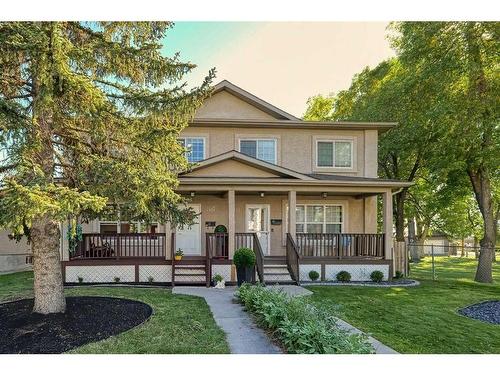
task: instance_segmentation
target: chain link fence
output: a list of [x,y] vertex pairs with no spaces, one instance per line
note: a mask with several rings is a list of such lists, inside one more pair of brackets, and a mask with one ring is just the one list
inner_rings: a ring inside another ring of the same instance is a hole
[[[474,278],[478,263],[478,259],[481,251],[481,247],[453,245],[419,244],[406,244],[409,259],[408,276],[421,279],[434,280],[473,280]],[[500,278],[500,248],[497,247],[492,249],[493,265],[493,278]]]

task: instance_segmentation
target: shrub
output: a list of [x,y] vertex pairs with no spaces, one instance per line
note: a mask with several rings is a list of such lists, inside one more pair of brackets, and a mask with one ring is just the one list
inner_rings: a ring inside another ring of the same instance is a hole
[[270,290],[260,285],[253,286],[245,283],[237,291],[236,296],[249,312],[254,314],[259,325],[270,331],[283,345],[289,353],[316,354],[344,354],[355,353],[360,354],[373,352],[373,348],[366,340],[366,335],[351,334],[338,327],[334,317],[327,312],[307,303],[304,298],[292,298],[280,290]]
[[383,272],[376,270],[371,273],[370,277],[372,281],[378,283],[382,281],[384,277]]
[[148,277],[148,281],[151,285],[154,281],[154,278],[151,276]]
[[248,248],[242,247],[235,251],[233,258],[233,261],[237,268],[238,267],[252,267],[255,265],[256,259],[254,251]]
[[320,276],[318,272],[314,270],[311,270],[308,275],[311,280],[314,281],[318,280]]
[[222,282],[224,280],[222,276],[220,274],[216,274],[213,278],[213,279],[215,283]]
[[83,277],[79,276],[78,276],[77,280],[78,278],[78,283],[81,283],[79,284],[83,283]]
[[404,278],[404,276],[403,272],[399,271],[396,271],[395,274],[395,278],[398,279]]
[[350,282],[351,278],[351,274],[349,272],[345,271],[341,271],[337,273],[336,278],[338,281],[343,282]]
[[119,283],[120,281],[120,277],[114,277],[114,281],[115,283]]
[[179,248],[175,253],[175,256],[181,256],[181,258],[184,254],[182,250],[182,249]]

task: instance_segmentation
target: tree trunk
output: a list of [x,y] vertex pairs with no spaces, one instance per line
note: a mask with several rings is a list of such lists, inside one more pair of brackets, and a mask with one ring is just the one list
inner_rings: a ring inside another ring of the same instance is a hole
[[483,225],[484,235],[480,242],[480,251],[477,270],[474,281],[486,283],[493,283],[492,272],[492,264],[494,257],[494,248],[496,241],[496,219],[494,215],[492,193],[490,183],[487,173],[480,168],[476,171],[468,169],[468,173],[474,190],[475,195],[483,220]]
[[413,216],[410,220],[409,218],[408,227],[408,242],[410,247],[410,251],[411,257],[413,262],[419,262],[420,260],[420,256],[417,243],[416,234],[416,228],[415,219]]
[[[467,50],[468,68],[467,74],[468,78],[468,107],[469,117],[466,121],[480,125],[482,130],[481,137],[481,146],[484,151],[492,148],[495,122],[491,121],[490,114],[490,109],[486,103],[485,97],[488,90],[488,84],[484,70],[484,65],[481,54],[480,44],[481,36],[474,22],[467,23],[464,32]],[[497,216],[494,208],[488,168],[480,158],[467,160],[467,170],[479,208],[482,214],[484,235],[480,242],[481,246],[477,269],[475,277],[475,282],[492,283],[492,264],[494,257],[494,247],[496,242]]]
[[404,234],[405,225],[404,218],[404,207],[406,196],[406,190],[402,190],[402,191],[395,195],[394,199],[395,201],[395,214],[396,218],[395,222],[396,232],[396,241],[403,242],[405,241]]
[[63,313],[66,307],[66,303],[64,295],[59,249],[60,245],[60,231],[58,222],[51,219],[46,215],[34,220],[31,230],[31,244],[34,257],[33,269],[34,271],[34,312],[42,314],[57,313]]

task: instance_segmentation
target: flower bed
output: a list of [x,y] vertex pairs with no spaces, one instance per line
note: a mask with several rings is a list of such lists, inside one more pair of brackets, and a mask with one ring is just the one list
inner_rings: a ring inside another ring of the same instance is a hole
[[249,312],[253,313],[259,325],[270,331],[275,338],[279,340],[288,353],[317,354],[360,354],[373,353],[373,349],[364,335],[351,334],[338,327],[334,317],[312,305],[302,298],[291,298],[281,291],[267,289],[260,285],[253,286],[248,284],[243,284],[236,293],[237,297]]

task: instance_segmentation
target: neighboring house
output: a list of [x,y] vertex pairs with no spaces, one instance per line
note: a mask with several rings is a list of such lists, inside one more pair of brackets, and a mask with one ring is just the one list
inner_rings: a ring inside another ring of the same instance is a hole
[[9,238],[9,232],[4,230],[0,230],[0,273],[7,273],[31,269],[31,249],[25,238],[18,242]]
[[424,255],[431,255],[433,250],[435,255],[461,255],[463,247],[463,251],[474,251],[474,238],[466,238],[462,240],[452,239],[444,233],[440,232],[435,232],[430,236],[428,236],[424,242],[423,251]]
[[433,251],[435,255],[447,255],[452,244],[446,235],[446,234],[438,232],[434,232],[432,235],[427,237],[424,242],[423,251],[424,255],[430,255]]
[[[352,122],[320,122],[302,121],[225,80],[215,86],[212,95],[197,112],[195,118],[181,134],[181,141],[190,151],[186,157],[197,164],[192,170],[180,175],[179,193],[190,198],[192,207],[200,214],[196,223],[190,227],[174,230],[167,225],[120,222],[117,215],[83,225],[83,240],[74,252],[69,253],[67,239],[61,246],[65,282],[111,282],[118,277],[121,282],[208,283],[215,274],[221,274],[228,283],[236,280],[232,259],[235,249],[244,246],[252,248],[257,256],[257,277],[266,283],[307,280],[310,269],[318,271],[323,279],[333,279],[340,270],[348,270],[354,280],[367,280],[372,270],[381,270],[389,278],[393,276],[392,247],[392,194],[402,187],[409,186],[407,182],[379,179],[377,173],[377,146],[379,134],[393,127],[396,123]],[[377,234],[377,197],[382,197],[383,231]],[[173,251],[181,248],[185,257],[180,261],[173,261]]]

